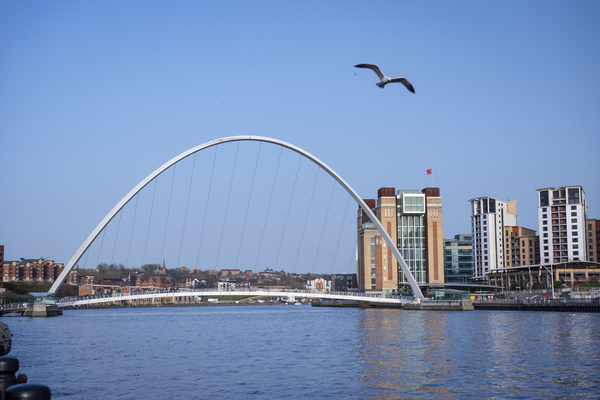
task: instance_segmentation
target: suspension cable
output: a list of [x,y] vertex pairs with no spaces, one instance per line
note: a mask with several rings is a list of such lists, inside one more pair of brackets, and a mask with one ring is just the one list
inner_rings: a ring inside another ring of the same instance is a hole
[[173,189],[175,177],[176,168],[177,164],[173,164],[173,174],[171,188],[168,205],[167,209],[167,213],[164,232],[163,238],[163,242],[162,246],[161,253],[160,261],[164,261],[163,257],[164,251],[164,247],[166,239],[166,235],[169,217],[170,211],[170,207]]
[[144,251],[143,260],[142,266],[145,265],[145,260],[150,229],[151,223],[152,218],[153,208],[155,197],[157,183],[157,179],[155,179],[154,182],[154,187],[149,218],[148,228],[147,229],[147,233]]
[[97,267],[99,264],[99,262],[103,246],[103,244],[106,232],[106,229],[103,229],[102,235],[103,234],[101,242],[100,249],[98,255],[98,259],[96,265]]
[[347,213],[350,202],[351,195],[348,195],[348,198],[345,210],[343,217],[342,224],[340,230],[336,247],[334,254],[334,258],[332,264],[331,273],[333,273],[333,267],[334,267],[337,256],[337,254],[343,231],[343,226],[344,228],[345,221],[347,218]]
[[84,263],[84,269],[85,269],[90,252],[89,247],[86,251],[86,257]]
[[313,265],[312,272],[310,273],[314,273],[315,268],[323,237],[328,218],[330,208],[335,188],[337,182],[333,179],[333,184],[327,209],[326,216],[324,220],[323,226],[318,245]]
[[[270,209],[273,194],[278,173],[283,147],[280,147],[280,151],[275,174],[268,204],[266,216],[268,217]],[[266,225],[267,218],[264,218],[263,228],[262,231],[258,249],[257,256],[255,262],[254,270],[256,270],[261,249]]]
[[123,211],[120,211],[119,214],[119,219],[117,229],[117,231],[114,244],[113,251],[111,259],[111,265],[113,264],[114,260],[114,256],[118,239],[120,228],[121,220]]
[[356,255],[357,251],[356,248],[358,244],[358,236],[355,241],[355,244],[353,249],[352,256],[350,262],[348,272],[349,270],[349,274],[351,273],[352,269],[352,265],[356,260]]
[[185,229],[187,218],[187,216],[192,185],[193,183],[193,179],[195,167],[195,165],[197,153],[194,154],[191,176],[190,179],[190,184],[188,190],[188,195],[187,199],[184,219],[181,238],[180,245],[179,253],[177,261],[176,268],[179,268],[180,260],[183,244]]
[[259,147],[255,164],[253,176],[248,200],[245,214],[241,232],[241,237],[235,262],[234,269],[237,269],[237,266],[241,247],[243,240],[247,217],[253,190],[254,183],[259,159],[261,150],[262,142],[259,142]]
[[209,201],[211,192],[213,178],[218,148],[219,146],[215,146],[215,151],[213,159],[213,162],[209,184],[209,188],[208,190],[204,216],[202,225],[201,234],[198,250],[196,268],[198,268],[199,259],[201,250],[205,225],[206,217],[208,210]]
[[298,165],[293,187],[287,212],[280,241],[276,258],[275,263],[274,269],[276,269],[277,265],[284,236],[291,207],[292,199],[294,198],[294,194],[296,186],[298,175],[303,157],[304,156],[300,155],[299,163]]
[[223,236],[225,230],[227,219],[230,196],[236,169],[237,159],[239,148],[239,141],[237,144],[234,162],[231,179],[228,194],[225,211],[225,214],[223,223],[223,227],[221,231],[220,239],[217,253],[217,257],[215,263],[215,270],[217,269],[220,256],[220,252]]
[[297,262],[303,241],[306,226],[309,218],[313,200],[315,190],[321,168],[317,167],[317,174],[315,180],[315,181],[311,195],[309,206],[305,220],[297,253],[296,258],[294,264],[293,271],[295,274],[295,270]]
[[126,262],[126,267],[129,268],[128,266],[131,248],[131,246],[134,230],[137,211],[139,200],[139,195],[140,194],[136,195],[136,204],[135,208],[133,221],[128,250]]

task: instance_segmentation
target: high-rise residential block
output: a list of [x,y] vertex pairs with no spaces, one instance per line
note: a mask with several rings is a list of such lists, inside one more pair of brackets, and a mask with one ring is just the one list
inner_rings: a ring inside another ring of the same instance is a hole
[[507,202],[488,197],[482,197],[469,200],[471,203],[471,217],[472,237],[473,259],[473,275],[475,279],[480,278],[484,278],[491,272],[506,266],[506,249],[505,226],[517,226],[516,201]]
[[586,222],[587,228],[586,241],[587,251],[587,255],[588,261],[595,262],[600,262],[600,220],[596,219],[588,219]]
[[506,267],[513,267],[531,265],[535,265],[540,263],[540,247],[539,238],[536,234],[536,231],[518,226],[505,226],[506,256]]
[[585,194],[581,186],[564,186],[557,188],[549,188],[537,189],[539,203],[538,210],[541,253],[541,262],[546,264],[582,260],[587,260],[586,233],[587,207],[585,199]]

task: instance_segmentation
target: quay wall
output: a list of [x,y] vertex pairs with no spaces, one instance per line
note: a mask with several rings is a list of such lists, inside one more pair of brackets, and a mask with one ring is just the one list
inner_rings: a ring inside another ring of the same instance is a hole
[[551,302],[553,303],[532,303],[510,302],[497,302],[489,301],[487,302],[474,302],[473,305],[475,310],[491,310],[506,311],[510,310],[527,311],[565,312],[600,312],[600,303],[587,303],[583,302],[569,303]]

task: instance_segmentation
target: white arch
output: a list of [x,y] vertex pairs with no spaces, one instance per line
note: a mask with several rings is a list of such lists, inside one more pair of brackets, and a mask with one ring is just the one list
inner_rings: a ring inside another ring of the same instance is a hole
[[93,231],[68,263],[50,289],[49,293],[55,294],[67,276],[88,248],[105,227],[128,202],[141,190],[154,179],[173,165],[191,155],[204,149],[223,143],[239,141],[257,141],[275,144],[289,149],[296,152],[309,159],[323,169],[337,181],[354,199],[375,225],[398,261],[417,299],[422,300],[423,296],[414,278],[402,256],[381,223],[367,205],[347,183],[334,171],[316,157],[300,148],[285,142],[267,137],[253,136],[232,136],[211,141],[193,148],[175,157],[153,172],[128,193],[108,214]]

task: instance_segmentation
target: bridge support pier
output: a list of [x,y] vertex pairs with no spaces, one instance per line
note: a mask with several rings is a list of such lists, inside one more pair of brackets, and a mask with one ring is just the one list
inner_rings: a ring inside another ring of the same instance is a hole
[[25,310],[22,315],[28,317],[44,317],[62,315],[62,310],[59,309],[54,299],[54,295],[52,293],[42,292],[30,292],[28,298],[28,302]]
[[24,313],[23,312],[23,316],[28,317],[46,317],[62,315],[64,313],[60,310],[56,304],[28,304]]

